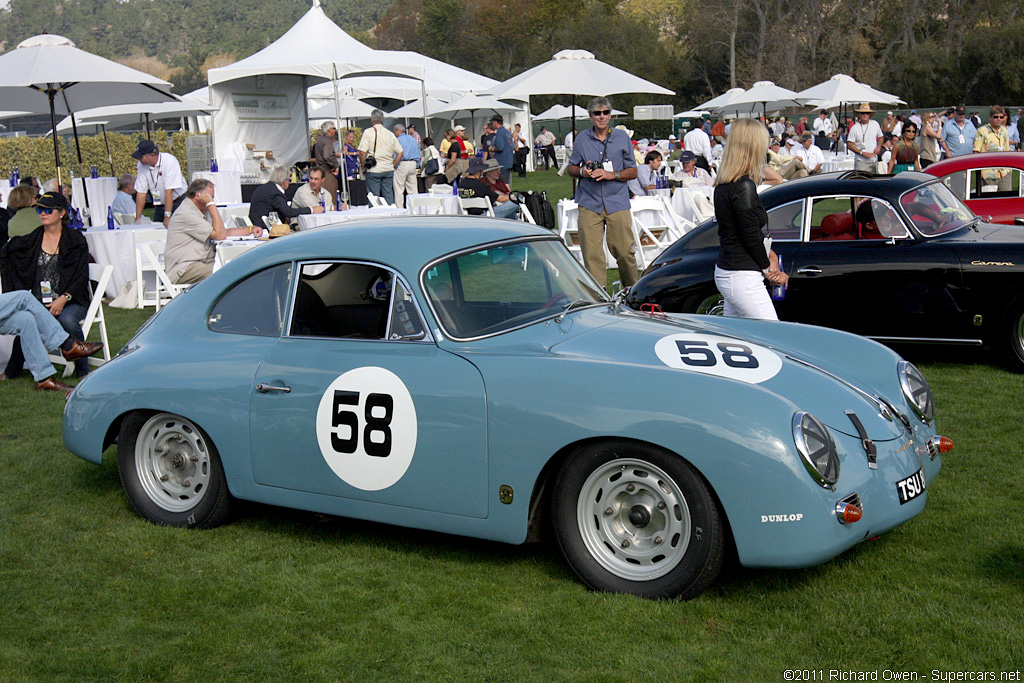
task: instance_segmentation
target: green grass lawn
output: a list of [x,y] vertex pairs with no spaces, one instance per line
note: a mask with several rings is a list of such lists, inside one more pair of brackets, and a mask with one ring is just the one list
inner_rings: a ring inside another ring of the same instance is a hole
[[[36,393],[28,377],[0,384],[0,681],[478,681],[783,681],[786,669],[878,671],[915,671],[925,680],[932,671],[996,671],[1021,669],[1024,662],[1024,518],[1018,508],[1022,488],[1022,378],[973,351],[904,349],[923,370],[936,392],[939,431],[957,442],[938,479],[929,483],[929,504],[918,518],[821,566],[803,570],[753,570],[732,566],[708,592],[692,602],[657,602],[590,592],[576,581],[552,544],[511,546],[251,504],[242,506],[232,524],[204,532],[160,528],[134,514],[121,489],[112,448],[100,467],[78,459],[63,449],[60,432],[61,395]],[[120,348],[149,312],[108,309],[112,347]]]

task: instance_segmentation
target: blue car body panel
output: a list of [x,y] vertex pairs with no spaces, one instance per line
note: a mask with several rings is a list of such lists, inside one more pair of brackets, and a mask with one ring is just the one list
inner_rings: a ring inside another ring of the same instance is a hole
[[[549,232],[504,220],[414,217],[353,223],[302,233],[246,253],[170,302],[114,360],[81,381],[66,404],[63,427],[66,448],[97,464],[125,414],[135,411],[164,411],[182,415],[201,427],[218,449],[232,496],[259,502],[514,543],[526,540],[532,503],[552,465],[588,441],[615,439],[653,444],[684,458],[705,478],[719,500],[744,565],[796,567],[821,563],[864,539],[906,522],[925,507],[927,491],[901,506],[895,484],[922,469],[929,485],[942,465],[924,446],[936,429],[916,418],[901,390],[896,368],[899,356],[880,344],[843,332],[795,324],[678,315],[650,316],[612,304],[596,304],[486,338],[458,342],[445,334],[419,284],[422,268],[447,253],[507,240],[552,238]],[[223,292],[250,274],[281,263],[350,258],[393,268],[406,281],[431,334],[420,342],[228,334],[211,331],[206,320]],[[405,473],[382,486],[349,484],[321,454],[323,404],[336,377],[366,368],[400,378],[415,405],[415,435],[397,424],[391,437],[416,441]],[[833,490],[813,481],[795,448],[791,422],[797,411],[811,412],[827,425],[836,445],[842,470]],[[663,349],[688,342],[734,356],[739,379],[667,364]],[[835,503],[855,492],[864,503],[864,518],[856,524],[838,524]],[[878,450],[876,470],[869,467],[863,443],[846,411],[855,411]],[[743,375],[748,351],[773,364],[774,372],[754,381]],[[872,394],[889,402],[910,421],[882,417]],[[260,383],[291,387],[291,393],[255,391]],[[511,500],[498,494],[504,486],[511,490]]]

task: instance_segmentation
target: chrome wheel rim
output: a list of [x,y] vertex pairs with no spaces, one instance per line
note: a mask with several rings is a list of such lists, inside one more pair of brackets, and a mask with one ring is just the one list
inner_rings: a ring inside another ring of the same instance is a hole
[[721,294],[715,294],[704,299],[698,307],[696,312],[700,314],[724,316],[724,299]]
[[162,412],[150,418],[143,426],[136,440],[135,451],[135,465],[140,483],[150,500],[166,511],[178,513],[194,509],[204,498],[208,490],[211,471],[210,453],[204,439],[197,427],[182,417]]
[[617,459],[600,465],[584,482],[577,503],[577,521],[583,542],[592,557],[606,570],[623,579],[638,581],[649,581],[665,575],[677,566],[684,557],[689,543],[691,520],[686,500],[676,482],[662,470],[645,461],[634,459]]

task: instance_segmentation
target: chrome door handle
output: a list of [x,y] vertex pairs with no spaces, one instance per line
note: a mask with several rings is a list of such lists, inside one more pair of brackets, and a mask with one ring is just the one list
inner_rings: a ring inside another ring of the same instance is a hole
[[806,275],[814,275],[821,274],[822,270],[819,268],[811,266],[813,267],[803,267],[796,270],[797,274]]
[[256,386],[257,392],[261,393],[276,392],[289,393],[291,392],[291,388],[287,386],[277,386],[269,385],[265,383],[261,383]]

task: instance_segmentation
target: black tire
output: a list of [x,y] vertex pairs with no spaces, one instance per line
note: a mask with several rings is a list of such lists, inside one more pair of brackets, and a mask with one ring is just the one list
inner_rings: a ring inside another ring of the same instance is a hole
[[691,313],[721,316],[724,315],[724,297],[716,290],[712,290],[707,292],[694,296],[687,300],[686,311]]
[[229,518],[233,500],[229,492],[221,463],[215,447],[207,434],[187,419],[168,413],[136,412],[127,416],[122,424],[118,442],[118,470],[125,492],[134,509],[143,517],[156,524],[192,528],[209,528],[223,523]]
[[1018,372],[1024,372],[1024,295],[1013,300],[1005,312],[999,332],[998,345],[1007,363]]
[[568,563],[584,584],[595,590],[631,594],[646,598],[694,598],[714,582],[724,563],[725,534],[717,502],[704,478],[679,456],[650,446],[628,442],[612,441],[581,448],[567,459],[557,476],[551,502],[555,538]]

